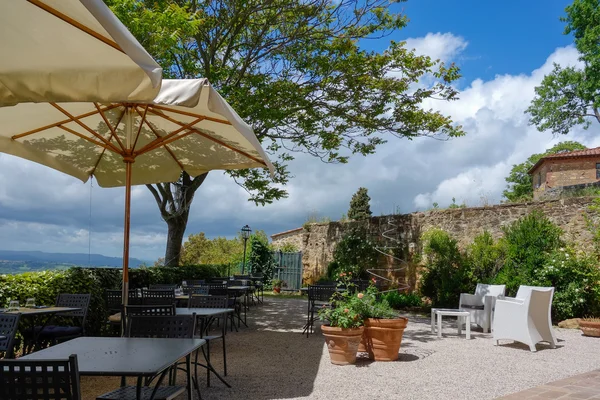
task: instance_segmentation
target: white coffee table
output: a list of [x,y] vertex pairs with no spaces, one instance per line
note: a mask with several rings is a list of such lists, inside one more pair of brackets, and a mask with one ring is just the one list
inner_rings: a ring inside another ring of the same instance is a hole
[[462,324],[465,323],[466,325],[466,339],[470,339],[470,314],[468,311],[464,311],[457,309],[431,308],[431,332],[436,334],[436,326],[438,339],[442,337],[442,316],[457,316],[457,328],[459,337],[462,333]]

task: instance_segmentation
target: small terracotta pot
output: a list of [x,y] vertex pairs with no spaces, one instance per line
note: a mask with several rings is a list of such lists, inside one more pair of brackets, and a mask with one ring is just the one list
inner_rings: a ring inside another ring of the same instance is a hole
[[580,320],[579,322],[579,326],[585,336],[600,337],[600,321],[590,321]]
[[407,325],[408,319],[403,317],[399,317],[394,319],[385,319],[369,318],[365,319],[365,329],[358,351],[368,353],[370,359],[377,361],[394,361],[398,359],[398,355],[404,331]]
[[276,287],[274,287],[273,290],[274,293],[280,293],[281,289],[282,288]]
[[354,328],[346,328],[332,327],[328,325],[324,325],[321,327],[329,351],[331,363],[338,365],[346,365],[355,363],[359,344],[363,335],[364,327]]

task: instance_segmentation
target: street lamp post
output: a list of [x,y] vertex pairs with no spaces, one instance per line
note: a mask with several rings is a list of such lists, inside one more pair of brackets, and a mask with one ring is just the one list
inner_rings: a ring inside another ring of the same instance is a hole
[[243,265],[242,270],[242,275],[244,275],[246,262],[246,245],[248,238],[249,238],[252,231],[248,225],[245,225],[241,230],[241,234],[244,241]]

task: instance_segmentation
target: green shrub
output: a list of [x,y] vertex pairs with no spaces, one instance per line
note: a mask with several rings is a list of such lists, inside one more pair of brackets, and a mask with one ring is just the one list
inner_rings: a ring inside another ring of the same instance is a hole
[[266,237],[254,235],[251,238],[249,262],[253,274],[263,274],[265,285],[269,285],[273,275],[275,265],[275,261],[273,257],[273,251]]
[[461,292],[471,292],[474,288],[475,284],[472,279],[472,275],[469,270],[469,264],[459,250],[457,242],[445,231],[438,229],[433,229],[423,234],[424,250],[426,261],[420,284],[421,293],[430,298],[434,307],[457,307]]
[[491,283],[494,279],[504,263],[505,257],[505,248],[501,242],[495,242],[492,236],[488,231],[484,231],[483,233],[475,237],[472,243],[467,250],[467,261],[470,265],[470,272],[472,280],[478,283]]
[[392,291],[383,294],[382,298],[387,301],[392,308],[396,309],[400,309],[412,307],[420,307],[423,305],[421,297],[416,293],[401,293],[397,291]]
[[[182,281],[196,279],[208,279],[214,277],[227,275],[227,265],[186,265],[184,266],[172,267],[164,266],[142,267],[129,270],[129,284],[130,288],[138,288],[147,287],[153,284],[180,284]],[[117,289],[121,286],[119,282],[118,284],[108,289]]]
[[342,272],[351,272],[355,277],[368,278],[366,270],[377,267],[379,253],[376,249],[375,243],[368,237],[365,227],[353,227],[340,241],[336,246],[333,256],[335,264],[331,265],[328,269],[328,276],[331,278],[338,275]]

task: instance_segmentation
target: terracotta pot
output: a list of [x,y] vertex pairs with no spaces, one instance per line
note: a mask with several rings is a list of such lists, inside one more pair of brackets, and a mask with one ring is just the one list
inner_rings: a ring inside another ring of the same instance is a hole
[[276,287],[274,287],[273,290],[274,293],[280,293],[281,289],[282,288]]
[[600,337],[600,321],[590,321],[580,320],[579,322],[579,326],[585,336]]
[[369,358],[378,361],[394,361],[398,359],[398,355],[404,331],[408,323],[408,319],[403,317],[399,317],[394,319],[385,319],[367,318],[365,321],[365,329],[358,351],[369,353]]
[[364,329],[363,327],[355,328],[346,328],[332,327],[328,325],[324,325],[321,327],[329,351],[331,363],[338,365],[355,364],[358,347],[362,337]]

